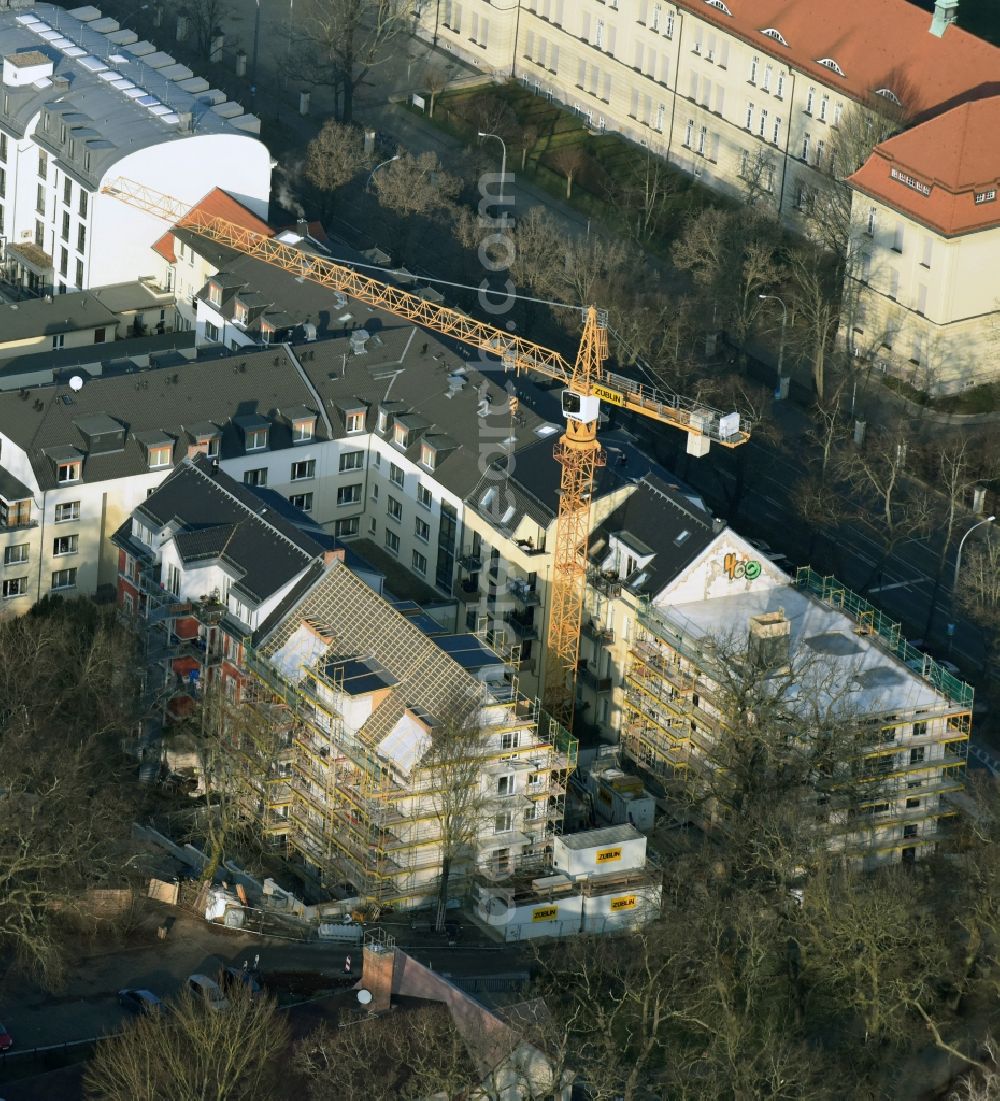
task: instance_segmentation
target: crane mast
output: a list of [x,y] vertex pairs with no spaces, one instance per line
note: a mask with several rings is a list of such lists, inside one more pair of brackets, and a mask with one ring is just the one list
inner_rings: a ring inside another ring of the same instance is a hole
[[403,318],[500,358],[506,367],[558,380],[566,386],[561,399],[566,428],[553,449],[561,468],[560,491],[551,576],[543,702],[551,717],[572,732],[575,702],[575,688],[587,571],[591,508],[596,472],[607,461],[597,437],[601,401],[688,432],[688,451],[704,455],[710,440],[731,448],[747,442],[750,433],[735,413],[725,415],[699,402],[659,390],[606,370],[608,350],[606,319],[594,306],[587,307],[579,351],[572,367],[558,352],[365,275],[342,263],[310,253],[199,209],[141,184],[120,177],[101,189],[116,199],[184,229]]

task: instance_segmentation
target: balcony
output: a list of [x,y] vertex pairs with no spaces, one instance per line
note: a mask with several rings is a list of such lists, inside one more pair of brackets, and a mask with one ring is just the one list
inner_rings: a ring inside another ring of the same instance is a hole
[[610,676],[603,676],[599,675],[584,662],[579,665],[578,672],[578,678],[580,682],[598,694],[609,693],[612,689],[612,680]]
[[463,554],[459,559],[459,566],[471,574],[482,570],[482,559],[481,555],[472,553]]
[[537,627],[532,620],[525,616],[515,612],[507,612],[504,616],[504,620],[512,629],[519,639],[523,641],[535,640],[539,637]]
[[620,596],[622,588],[622,582],[617,573],[604,572],[592,566],[587,573],[588,584],[599,593],[610,598],[614,598]]
[[582,626],[582,634],[601,646],[610,646],[614,644],[615,636],[613,628],[606,627],[593,620],[586,620]]
[[538,606],[540,602],[540,594],[533,588],[528,586],[526,582],[519,580],[509,580],[507,587],[509,593],[514,596],[515,600],[525,608]]
[[463,603],[478,603],[482,595],[478,582],[473,582],[468,579],[463,580],[455,580],[453,587],[453,595]]

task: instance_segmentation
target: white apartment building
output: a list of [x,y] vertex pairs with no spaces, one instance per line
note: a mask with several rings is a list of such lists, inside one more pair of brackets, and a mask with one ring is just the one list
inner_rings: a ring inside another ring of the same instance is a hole
[[154,270],[150,247],[163,235],[163,222],[153,215],[105,194],[104,187],[119,177],[162,191],[192,205],[216,187],[223,187],[263,219],[267,217],[271,164],[269,152],[259,140],[259,120],[165,53],[89,5],[68,11],[46,3],[26,9],[20,5],[0,11],[0,55],[3,67],[0,88],[0,236],[7,279],[41,292],[85,289],[134,280]]

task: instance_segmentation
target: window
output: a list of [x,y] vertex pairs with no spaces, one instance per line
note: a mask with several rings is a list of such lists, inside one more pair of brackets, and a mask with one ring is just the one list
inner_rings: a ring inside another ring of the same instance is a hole
[[28,591],[27,584],[27,577],[20,577],[16,578],[3,579],[2,592],[3,599],[11,599],[20,596],[26,595]]
[[412,550],[412,569],[417,573],[421,575],[426,575],[427,569],[427,560],[425,556],[417,550]]
[[907,797],[906,800],[905,805],[907,809],[915,809],[920,807],[921,803],[921,799],[918,797]]
[[208,299],[210,304],[217,306],[221,305],[221,288],[219,284],[214,281],[210,281],[208,285]]
[[65,343],[65,334],[55,334],[52,338],[51,346],[53,350],[55,350],[63,348]]
[[923,249],[921,262],[921,266],[930,269],[933,252],[933,239],[929,236],[924,238],[923,243]]
[[421,446],[420,463],[429,469],[433,470],[435,466],[435,461],[436,453],[434,448],[424,442]]
[[673,37],[675,22],[675,13],[671,8],[667,14],[666,22],[664,32],[663,32],[668,39]]
[[394,532],[387,529],[385,533],[385,545],[389,552],[398,556],[400,545],[400,537]]
[[877,211],[875,207],[869,207],[868,209],[866,223],[866,232],[869,237],[874,237],[875,233]]
[[61,276],[66,277],[68,273],[69,254],[67,247],[60,247],[60,260],[59,271]]
[[36,221],[35,228],[34,243],[40,248],[44,248],[45,238],[45,229],[44,224],[40,221]]
[[86,219],[88,212],[89,196],[87,192],[81,189],[79,199],[79,217]]
[[513,775],[505,775],[497,778],[496,787],[496,794],[500,796],[506,796],[514,793],[514,779]]
[[397,465],[391,462],[390,467],[390,481],[395,485],[402,488],[404,484],[404,471]]
[[387,512],[390,518],[397,522],[401,522],[403,510],[401,502],[390,495],[387,502]]
[[54,522],[59,523],[80,520],[80,501],[58,504],[55,506],[54,515]]
[[71,483],[80,480],[82,464],[80,461],[71,461],[73,462],[60,463],[57,468],[57,481],[61,484]]
[[249,486],[258,487],[265,487],[267,484],[268,468],[254,468],[246,471],[244,475],[244,483]]
[[774,121],[772,135],[772,140],[774,144],[778,145],[780,140],[781,126],[782,122],[781,118],[776,116]]
[[495,834],[501,834],[511,832],[513,825],[513,817],[511,812],[503,812],[495,816],[494,825],[494,830]]
[[70,206],[72,199],[72,180],[67,177],[64,180],[63,197],[63,201],[66,206]]
[[812,114],[815,96],[815,88],[809,88],[807,94],[807,98],[805,110],[806,114]]
[[152,446],[148,449],[148,464],[150,469],[155,469],[165,467],[171,465],[172,455],[172,446],[168,444]]
[[918,746],[910,749],[910,764],[918,764],[924,762],[925,756],[925,746]]
[[61,238],[68,241],[70,234],[70,216],[68,212],[63,212],[62,219],[62,229]]
[[837,102],[834,107],[833,126],[839,126],[843,112],[843,105],[841,102]]
[[996,201],[996,189],[991,189],[986,191],[975,193],[975,204],[977,205]]
[[829,96],[824,93],[821,98],[819,117],[820,121],[826,121],[829,104]]
[[778,98],[782,98],[784,89],[784,72],[779,72],[775,90],[775,96]]
[[903,252],[904,234],[904,227],[901,222],[897,222],[894,227],[892,250],[900,254]]
[[289,500],[293,507],[297,508],[304,512],[311,512],[313,505],[313,493],[294,494],[289,496]]
[[29,553],[30,545],[26,543],[6,547],[4,551],[4,566],[27,563],[29,559]]
[[[81,288],[84,281],[84,269],[83,262],[77,259],[75,267],[75,277],[76,281],[75,285],[79,288]],[[97,330],[98,332],[102,332],[104,330]]]
[[693,120],[688,120],[685,133],[684,145],[689,148],[692,146],[694,129],[694,124]]
[[595,44],[598,49],[602,49],[604,44],[605,25],[603,20],[599,19],[596,21],[595,36]]
[[745,128],[749,130],[752,129],[754,105],[748,100],[745,117]]
[[293,421],[293,441],[298,442],[311,441],[315,436],[315,418],[310,418]]
[[234,312],[233,319],[236,323],[245,325],[248,319],[248,309],[244,303],[237,301],[234,306]]
[[53,541],[52,552],[53,556],[60,556],[74,554],[78,552],[78,544],[79,536],[75,534],[56,537]]
[[43,180],[47,179],[48,165],[48,159],[47,155],[43,150],[39,150],[38,157],[38,176]]
[[415,524],[415,534],[418,539],[424,542],[429,542],[431,529],[429,524],[421,518],[417,517]]
[[822,167],[825,155],[825,141],[821,139],[817,141],[815,163],[816,167]]
[[291,481],[313,479],[315,475],[316,461],[311,459],[297,462],[291,464]]
[[417,502],[419,506],[428,509],[432,507],[433,498],[431,490],[426,487],[422,484],[419,484],[417,492]]
[[209,321],[205,321],[205,335],[207,340],[215,342],[219,340],[219,328],[213,323]]
[[337,493],[337,507],[343,507],[360,503],[362,494],[362,487],[361,483],[355,483],[350,485],[339,487]]
[[659,32],[662,15],[662,5],[654,2],[652,16],[651,29],[655,32]]
[[759,65],[759,57],[755,55],[752,58],[750,67],[749,82],[752,84],[756,84]]
[[700,155],[704,156],[707,136],[707,127],[704,126],[700,127],[697,151]]
[[802,152],[801,156],[803,161],[808,161],[810,146],[810,136],[808,133],[803,136]]
[[351,412],[346,417],[346,432],[349,434],[355,434],[365,431],[365,412]]
[[360,450],[342,453],[339,460],[339,470],[341,473],[355,470],[360,470],[364,468],[364,452]]
[[350,538],[358,535],[360,527],[360,517],[354,517],[347,519],[337,520],[335,526],[335,536],[338,538]]
[[759,129],[759,134],[762,138],[766,136],[768,112],[766,108],[762,108],[760,112]]
[[7,159],[8,140],[6,133],[0,133],[0,161],[6,161]]
[[512,732],[506,732],[501,735],[501,750],[509,750],[518,748],[520,734],[517,730]]
[[51,582],[51,590],[56,591],[74,588],[76,585],[77,568],[68,568],[53,572]]
[[769,92],[773,76],[773,66],[767,64],[764,69],[763,88],[764,91]]
[[45,212],[45,188],[44,184],[38,184],[36,190],[36,209],[37,213],[44,216]]
[[262,426],[245,429],[245,450],[248,452],[266,449],[268,441],[268,429]]

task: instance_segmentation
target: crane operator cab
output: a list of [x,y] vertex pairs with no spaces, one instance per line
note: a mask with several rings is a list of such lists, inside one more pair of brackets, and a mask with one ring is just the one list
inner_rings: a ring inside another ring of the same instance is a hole
[[592,423],[598,420],[600,412],[600,399],[596,396],[580,394],[570,389],[562,391],[562,411],[565,419],[584,423]]

